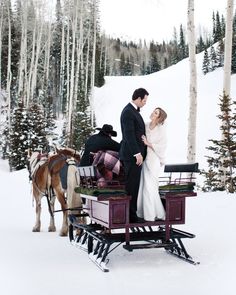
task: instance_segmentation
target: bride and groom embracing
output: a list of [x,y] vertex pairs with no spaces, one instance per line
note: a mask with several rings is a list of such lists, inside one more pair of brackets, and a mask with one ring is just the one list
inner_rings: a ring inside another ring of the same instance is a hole
[[122,138],[120,150],[120,159],[123,163],[125,172],[126,182],[126,191],[131,196],[130,209],[130,222],[154,221],[157,219],[165,219],[165,211],[160,198],[158,188],[159,187],[158,178],[161,167],[164,163],[164,157],[166,146],[166,134],[164,122],[167,116],[164,110],[158,107],[154,109],[150,116],[150,122],[145,124],[139,110],[146,104],[149,93],[143,87],[135,90],[132,96],[132,101],[125,106],[121,114],[120,120],[121,124]]

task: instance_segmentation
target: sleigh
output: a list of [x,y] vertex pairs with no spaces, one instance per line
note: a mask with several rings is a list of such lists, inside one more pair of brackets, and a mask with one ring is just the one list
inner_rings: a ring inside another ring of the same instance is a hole
[[77,189],[84,201],[83,212],[88,215],[91,221],[90,224],[82,224],[78,222],[75,215],[69,215],[69,236],[71,243],[84,250],[88,253],[90,259],[103,271],[109,271],[107,265],[109,253],[115,249],[121,244],[126,251],[132,251],[138,249],[163,248],[166,252],[192,264],[197,264],[188,253],[184,245],[183,240],[187,238],[193,239],[195,235],[178,229],[173,227],[175,225],[185,224],[186,200],[187,197],[194,197],[198,194],[194,191],[195,185],[195,173],[198,172],[198,163],[192,164],[184,164],[166,165],[164,169],[165,177],[160,177],[159,184],[159,191],[163,205],[166,211],[166,220],[148,221],[141,223],[129,223],[129,209],[130,197],[125,192],[123,183],[119,181],[109,181],[101,189],[96,173],[96,167],[92,166],[84,167],[78,167],[80,178],[80,185]]

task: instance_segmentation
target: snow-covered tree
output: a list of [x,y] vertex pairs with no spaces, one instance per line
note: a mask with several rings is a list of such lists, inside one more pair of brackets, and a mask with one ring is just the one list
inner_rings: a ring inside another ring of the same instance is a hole
[[29,107],[27,111],[28,136],[28,148],[29,148],[34,151],[37,150],[44,152],[47,152],[49,149],[46,130],[47,126],[47,121],[45,120],[44,109],[36,102],[32,102]]
[[210,59],[209,57],[210,65],[210,71],[214,71],[216,69],[217,65],[217,59],[215,50],[213,46],[211,46],[210,49]]
[[18,170],[22,169],[26,167],[26,163],[28,144],[28,136],[29,128],[27,118],[27,112],[22,101],[19,101],[18,106],[14,108],[11,118],[11,125],[10,130],[8,130],[9,151],[8,155],[10,170]]
[[204,54],[203,61],[202,70],[204,74],[204,75],[208,73],[210,70],[210,62],[207,49],[204,50]]
[[236,73],[236,13],[234,14],[233,25],[233,30],[232,45],[232,62],[231,69],[232,73]]
[[222,39],[221,39],[218,44],[216,50],[217,66],[218,67],[223,67],[224,63],[224,43]]
[[230,193],[234,193],[236,190],[236,121],[235,102],[232,102],[228,95],[227,97],[224,93],[223,97],[220,97],[220,109],[221,113],[218,116],[221,122],[220,128],[222,132],[223,136],[221,140],[214,139],[208,140],[213,144],[207,148],[212,154],[207,156],[208,170],[201,171],[205,178],[203,190],[210,191],[225,190]]

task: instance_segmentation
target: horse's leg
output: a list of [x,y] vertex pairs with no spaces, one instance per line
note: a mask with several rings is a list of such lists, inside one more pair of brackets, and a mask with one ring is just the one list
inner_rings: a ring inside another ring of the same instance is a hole
[[[62,236],[67,236],[68,232],[68,228],[67,211],[67,206],[64,193],[61,187],[60,183],[56,185],[58,186],[53,186],[55,192],[58,200],[61,206],[61,209],[63,213],[63,217],[62,226],[59,235]],[[58,176],[59,178],[59,175]]]
[[[80,179],[78,173],[78,171],[75,165],[69,165],[68,169],[67,182],[67,198],[68,208],[82,208],[82,200],[80,194],[75,192],[75,187],[79,186],[80,184]],[[78,215],[82,213],[82,209],[77,209],[79,210],[69,210],[70,214],[74,214],[74,215],[78,214]],[[78,217],[77,219],[79,223],[85,223],[85,218],[83,217]]]
[[49,189],[49,193],[50,201],[51,213],[49,208],[50,219],[50,223],[48,229],[49,232],[54,232],[56,231],[55,220],[53,212],[54,212],[55,199],[56,197],[54,193],[50,187]]
[[41,194],[35,186],[34,182],[33,185],[33,195],[35,200],[36,206],[36,221],[34,226],[32,230],[34,232],[40,232],[41,224],[40,215],[41,217]]

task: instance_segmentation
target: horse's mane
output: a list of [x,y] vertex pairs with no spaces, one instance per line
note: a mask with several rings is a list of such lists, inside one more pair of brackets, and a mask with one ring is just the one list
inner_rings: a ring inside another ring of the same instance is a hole
[[57,154],[62,155],[63,155],[75,158],[77,162],[78,161],[79,163],[80,159],[80,153],[76,150],[68,147],[64,147],[59,149],[57,147],[56,150]]

